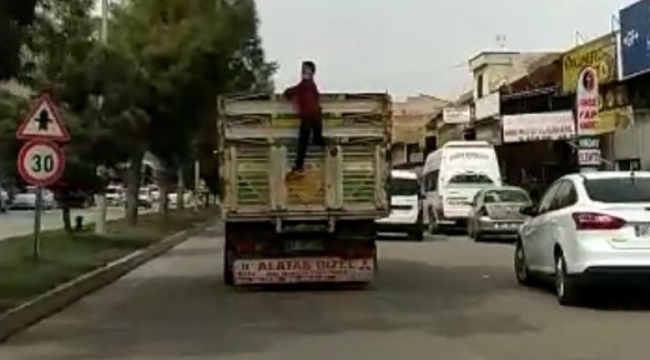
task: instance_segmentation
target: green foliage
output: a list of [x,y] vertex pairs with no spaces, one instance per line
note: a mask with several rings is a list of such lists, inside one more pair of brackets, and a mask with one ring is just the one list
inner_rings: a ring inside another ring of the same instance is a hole
[[2,0],[0,3],[0,80],[7,80],[17,76],[21,68],[21,48],[25,39],[25,28],[33,21],[34,15],[34,10],[36,6],[37,0]]
[[[33,90],[50,92],[61,108],[73,139],[65,147],[68,163],[66,172],[57,189],[99,187],[95,172],[96,165],[114,166],[129,160],[141,159],[145,151],[152,151],[171,169],[189,168],[194,159],[201,158],[202,174],[210,188],[217,190],[218,168],[213,151],[216,147],[216,97],[224,93],[267,92],[274,90],[271,78],[277,66],[265,60],[258,31],[258,22],[254,0],[227,1],[223,0],[125,0],[113,6],[110,16],[108,44],[101,43],[98,35],[99,21],[91,15],[95,0],[40,0],[33,23],[18,34],[27,38],[29,61],[22,76]],[[0,151],[12,160],[0,165],[2,173],[15,171],[15,155],[20,144],[14,140],[14,133],[18,122],[26,112],[26,101],[0,94]],[[25,5],[25,9],[37,0],[8,0]],[[31,24],[30,15],[10,24]],[[0,15],[0,31],[4,20]]]

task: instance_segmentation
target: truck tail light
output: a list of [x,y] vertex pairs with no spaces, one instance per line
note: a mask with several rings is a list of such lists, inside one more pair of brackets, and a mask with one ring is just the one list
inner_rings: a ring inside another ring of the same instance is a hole
[[576,225],[576,230],[614,230],[622,228],[627,223],[624,219],[604,214],[588,212],[578,212],[571,214]]

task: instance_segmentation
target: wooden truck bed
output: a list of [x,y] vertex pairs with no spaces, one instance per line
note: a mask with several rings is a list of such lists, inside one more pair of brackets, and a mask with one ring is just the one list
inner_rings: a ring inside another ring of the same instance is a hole
[[390,98],[384,94],[327,94],[322,96],[324,127],[323,133],[327,144],[323,149],[310,142],[304,176],[294,179],[286,177],[295,159],[299,120],[292,105],[278,95],[227,97],[219,99],[218,137],[221,173],[225,189],[223,207],[226,220],[240,221],[281,218],[298,220],[309,219],[370,219],[386,216],[388,209],[385,188],[389,173],[390,115]]

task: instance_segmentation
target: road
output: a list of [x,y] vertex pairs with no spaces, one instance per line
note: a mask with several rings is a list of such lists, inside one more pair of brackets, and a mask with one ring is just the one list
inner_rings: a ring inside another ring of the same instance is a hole
[[[25,211],[11,210],[4,214],[0,214],[0,240],[11,237],[25,235],[33,233],[34,219],[34,211]],[[43,212],[42,218],[42,229],[49,230],[58,229],[62,227],[62,220],[61,211],[56,209]],[[76,209],[72,211],[73,218],[80,215],[84,216],[85,222],[93,222],[95,215],[95,209]],[[124,209],[120,208],[109,208],[107,215],[108,220],[120,218],[124,216]]]
[[649,348],[650,314],[647,307],[636,310],[616,305],[612,308],[561,308],[551,293],[543,289],[530,289],[517,286],[511,268],[513,249],[509,244],[475,244],[462,237],[438,238],[425,242],[382,242],[380,249],[380,272],[372,289],[339,291],[236,291],[222,285],[220,271],[221,239],[213,231],[194,238],[161,257],[136,270],[119,281],[11,339],[0,348],[0,359],[22,360],[113,359],[145,360],[252,359],[274,360],[303,359],[363,359],[538,360],[601,360],[644,359]]

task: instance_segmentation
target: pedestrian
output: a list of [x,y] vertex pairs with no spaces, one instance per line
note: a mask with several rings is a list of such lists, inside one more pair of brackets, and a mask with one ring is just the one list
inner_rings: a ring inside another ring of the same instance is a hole
[[293,103],[297,111],[300,123],[297,146],[296,162],[290,174],[301,175],[304,169],[304,163],[310,138],[313,137],[314,144],[318,146],[324,146],[325,144],[322,132],[323,131],[322,120],[322,110],[320,102],[320,95],[314,77],[316,70],[316,66],[314,62],[310,61],[303,61],[301,68],[301,80],[297,85],[287,88],[284,92],[284,96]]

